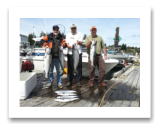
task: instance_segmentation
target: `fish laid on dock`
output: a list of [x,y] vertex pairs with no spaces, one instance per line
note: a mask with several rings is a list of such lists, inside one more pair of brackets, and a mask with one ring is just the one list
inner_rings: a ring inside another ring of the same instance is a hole
[[74,98],[78,98],[78,96],[72,96],[64,95],[60,95],[62,96],[58,96],[57,99],[69,99]]
[[91,66],[89,67],[95,67],[94,64],[94,57],[96,54],[96,47],[97,41],[92,41],[92,43],[90,49],[90,56]]
[[59,50],[59,60],[62,70],[63,71],[61,75],[66,74],[65,70],[64,72],[65,65],[65,61],[63,51],[63,47],[62,46],[58,46]]
[[63,93],[61,92],[66,93],[77,93],[77,91],[71,90],[56,90],[55,93],[61,93],[59,92]]
[[64,102],[68,102],[80,99],[78,98],[71,98],[67,99],[55,99],[55,101]]
[[77,69],[79,61],[79,52],[77,44],[74,44],[72,50],[73,57],[74,69],[74,73],[73,71],[74,75],[77,73]]
[[63,93],[58,93],[56,94],[61,96],[62,95],[70,96],[74,96],[78,94],[72,93],[65,93],[61,92]]
[[48,76],[51,64],[52,59],[51,48],[48,47],[46,50],[46,51],[44,59],[44,66],[45,78],[50,78]]

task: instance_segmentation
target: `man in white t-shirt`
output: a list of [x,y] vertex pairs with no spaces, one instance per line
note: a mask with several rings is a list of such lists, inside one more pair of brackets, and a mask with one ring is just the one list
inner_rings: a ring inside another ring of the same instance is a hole
[[76,80],[78,84],[79,87],[83,86],[81,85],[82,69],[82,44],[83,36],[81,32],[77,32],[77,26],[74,24],[73,23],[70,27],[71,29],[71,33],[68,33],[66,36],[66,41],[68,49],[67,56],[68,62],[67,60],[68,64],[68,80],[67,87],[68,87],[72,86],[73,76],[74,65],[73,61],[72,48],[74,43],[77,43],[79,50],[79,61],[77,69]]

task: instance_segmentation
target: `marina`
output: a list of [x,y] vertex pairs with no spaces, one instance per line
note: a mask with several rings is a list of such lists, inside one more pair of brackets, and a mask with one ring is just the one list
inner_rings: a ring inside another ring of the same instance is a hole
[[[35,42],[33,48],[21,50],[20,53],[20,63],[22,63],[22,70],[20,65],[20,107],[140,107],[140,58],[137,53],[132,55],[126,53],[122,50],[118,54],[120,47],[118,47],[118,42],[122,39],[119,35],[119,28],[117,26],[114,41],[114,46],[110,49],[106,49],[100,53],[100,55],[104,61],[103,60],[103,64],[105,64],[105,68],[103,71],[105,72],[104,81],[105,85],[100,86],[98,83],[99,79],[99,72],[98,65],[95,69],[95,75],[94,86],[90,88],[89,81],[90,67],[94,67],[93,65],[89,66],[89,59],[92,61],[91,57],[95,57],[96,49],[95,47],[97,42],[93,42],[93,53],[87,55],[87,49],[85,45],[85,40],[82,41],[82,50],[81,54],[82,58],[82,73],[81,82],[82,86],[80,87],[76,81],[76,77],[74,77],[74,82],[73,80],[72,85],[66,86],[69,81],[67,76],[68,72],[68,67],[67,48],[62,48],[59,52],[59,59],[61,66],[60,71],[64,70],[63,71],[62,80],[62,87],[57,87],[56,70],[54,66],[53,75],[55,77],[53,82],[52,87],[46,87],[49,80],[46,71],[44,74],[44,66],[48,65],[47,70],[49,70],[49,57],[48,53],[45,53],[45,49],[40,41],[44,37],[36,38],[32,38]],[[75,48],[73,53],[75,61],[78,61],[79,54],[77,48],[73,46]],[[105,61],[104,53],[108,54],[107,55],[107,59]],[[52,50],[48,48],[49,52]],[[74,61],[73,64],[77,64]],[[37,47],[34,46],[37,45]]]

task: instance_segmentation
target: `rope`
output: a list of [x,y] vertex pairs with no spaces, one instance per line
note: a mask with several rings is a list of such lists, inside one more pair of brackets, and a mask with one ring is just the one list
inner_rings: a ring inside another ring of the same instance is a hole
[[[117,83],[122,79],[120,79],[112,85],[105,93],[103,97],[99,106],[100,107],[101,107],[102,101],[103,101],[105,96],[107,92],[109,92],[110,89]],[[129,68],[133,67],[137,67],[140,68],[140,66],[132,66]]]
[[105,93],[103,97],[99,106],[100,107],[101,107],[102,101],[103,101],[105,96],[107,92],[109,92],[110,89],[117,83],[122,79],[119,80],[112,85]]

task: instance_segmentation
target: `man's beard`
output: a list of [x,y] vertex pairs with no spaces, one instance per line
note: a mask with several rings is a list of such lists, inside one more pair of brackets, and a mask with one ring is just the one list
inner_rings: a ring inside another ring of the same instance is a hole
[[55,36],[59,35],[57,34],[59,33],[54,33]]

